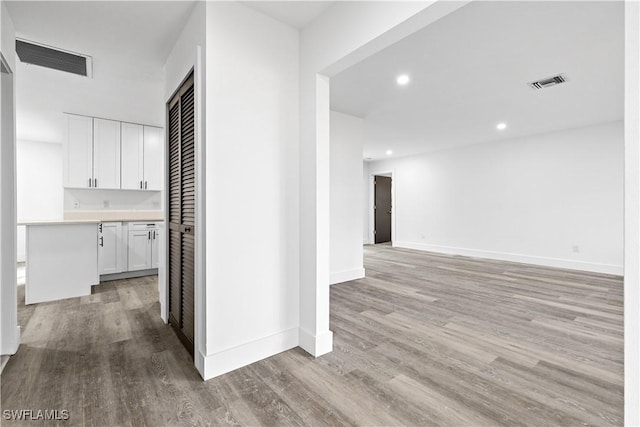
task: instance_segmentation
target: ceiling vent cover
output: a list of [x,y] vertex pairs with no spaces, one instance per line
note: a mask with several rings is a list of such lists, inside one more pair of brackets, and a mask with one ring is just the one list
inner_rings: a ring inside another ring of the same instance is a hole
[[36,65],[48,68],[71,73],[86,77],[90,77],[91,63],[91,57],[62,50],[46,46],[29,41],[16,39],[16,52],[20,60],[24,63]]
[[529,83],[529,86],[537,90],[546,88],[560,84],[564,83],[567,81],[565,76],[562,74],[560,74],[555,76],[537,81]]

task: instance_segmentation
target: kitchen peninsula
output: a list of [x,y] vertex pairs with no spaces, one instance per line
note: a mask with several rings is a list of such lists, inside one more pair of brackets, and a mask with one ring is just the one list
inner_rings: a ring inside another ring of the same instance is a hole
[[85,211],[65,212],[63,220],[43,221],[25,221],[19,224],[25,227],[25,304],[30,304],[91,295],[91,287],[105,281],[158,274],[163,252],[164,216],[163,211],[114,211]]
[[38,221],[20,223],[26,227],[26,239],[25,304],[30,304],[88,295],[91,293],[91,286],[99,283],[98,267],[97,220],[60,220],[58,221]]

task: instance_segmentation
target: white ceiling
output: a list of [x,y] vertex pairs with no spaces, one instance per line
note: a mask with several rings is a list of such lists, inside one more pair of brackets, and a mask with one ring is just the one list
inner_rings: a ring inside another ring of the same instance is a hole
[[[101,111],[112,110],[115,118],[122,118],[117,112],[123,103],[121,94],[113,90],[113,81],[128,82],[125,86],[118,84],[119,89],[126,87],[143,97],[153,95],[156,88],[163,89],[163,67],[172,47],[191,14],[196,2],[192,1],[7,1],[7,5],[19,37],[59,48],[92,56],[93,60],[93,77],[89,79],[58,71],[25,64],[18,62],[16,72],[16,103],[17,139],[61,143],[65,135],[61,111],[94,114],[93,110],[86,110],[87,94],[102,99]],[[129,110],[136,110],[137,114],[126,119],[153,124],[144,108],[129,105]]]
[[146,76],[150,78],[161,78],[161,69],[177,37],[184,26],[196,2],[192,1],[5,1],[15,26],[17,36],[70,51],[92,56],[93,60],[94,77],[105,75],[113,77],[134,76]]
[[308,25],[323,13],[326,9],[332,5],[336,1],[293,1],[243,1],[242,3],[275,19],[298,29],[302,29]]
[[[384,159],[386,150],[392,149],[395,157],[488,141],[536,134],[622,119],[624,104],[624,2],[501,2],[478,1],[465,6],[437,22],[337,75],[331,79],[331,105],[334,110],[365,118],[365,140],[364,158]],[[526,83],[558,74],[565,73],[568,83],[537,91],[530,88]],[[402,73],[410,74],[411,82],[402,88],[395,83],[396,76]],[[507,129],[500,132],[495,129],[498,122],[508,123]]]

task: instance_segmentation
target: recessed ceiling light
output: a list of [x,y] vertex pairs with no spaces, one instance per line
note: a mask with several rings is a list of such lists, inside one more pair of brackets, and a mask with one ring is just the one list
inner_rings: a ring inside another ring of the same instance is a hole
[[506,129],[507,126],[506,123],[498,123],[496,126],[496,127],[498,130],[502,130]]
[[390,155],[394,153],[393,152],[392,150],[386,150],[386,155]]
[[408,75],[404,74],[397,77],[397,83],[400,85],[405,85],[409,83],[410,79]]

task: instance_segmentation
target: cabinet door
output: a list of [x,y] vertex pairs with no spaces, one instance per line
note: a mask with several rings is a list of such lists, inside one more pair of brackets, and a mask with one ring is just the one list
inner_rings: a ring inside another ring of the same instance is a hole
[[151,230],[135,230],[137,231],[129,230],[129,243],[128,248],[129,252],[128,259],[128,270],[131,271],[149,269],[151,264]]
[[93,151],[92,147],[93,141],[93,119],[90,117],[71,115],[67,115],[67,132],[65,145],[64,172],[64,186],[74,188],[87,188],[93,186]]
[[159,250],[160,234],[160,230],[161,229],[157,228],[152,230],[151,249],[151,268],[158,268],[158,261],[159,257],[158,254]]
[[94,182],[94,187],[105,189],[120,189],[120,157],[121,145],[120,122],[94,118],[94,170],[93,174]]
[[121,189],[143,189],[143,183],[144,179],[143,174],[143,126],[135,124],[127,123],[121,123],[121,133],[122,137],[121,144]]
[[121,222],[114,222],[112,223],[105,223],[99,224],[98,255],[99,274],[110,274],[122,272],[121,253],[122,248],[121,235]]
[[163,159],[163,145],[164,140],[163,135],[163,129],[154,127],[144,126],[144,173],[145,189],[160,191],[163,189],[164,164]]

